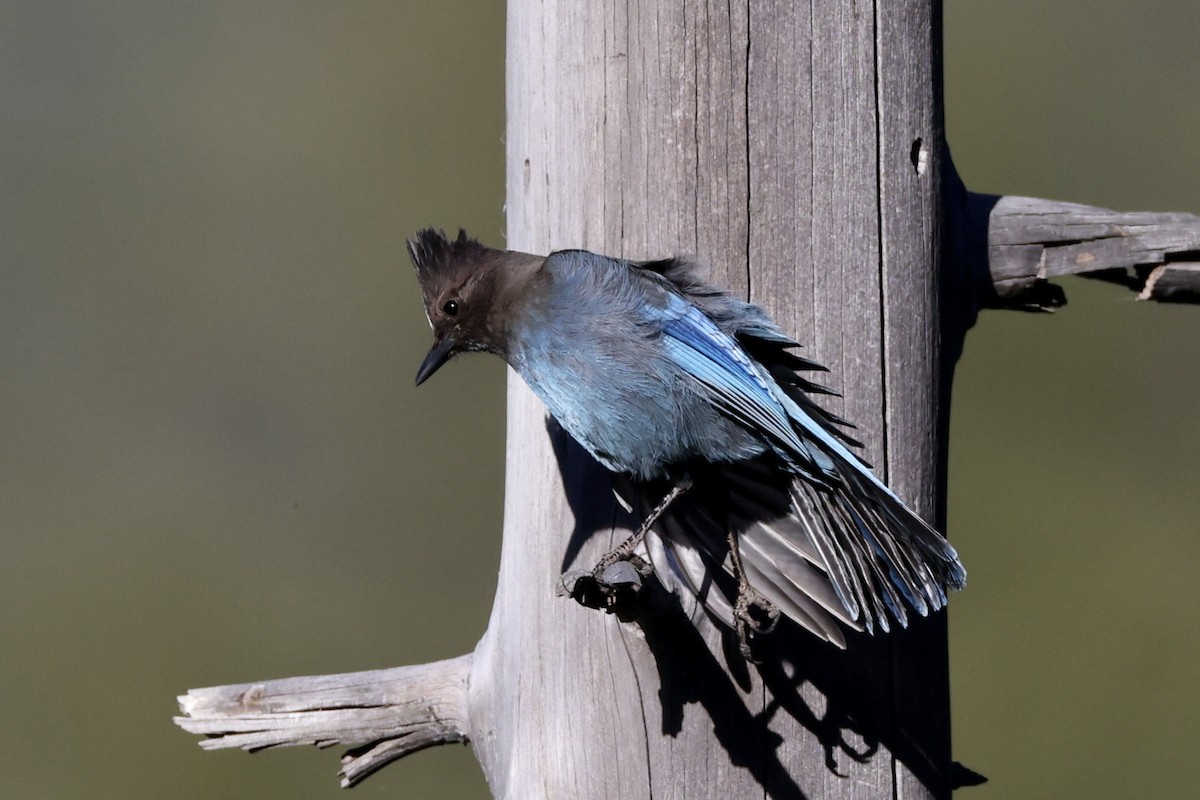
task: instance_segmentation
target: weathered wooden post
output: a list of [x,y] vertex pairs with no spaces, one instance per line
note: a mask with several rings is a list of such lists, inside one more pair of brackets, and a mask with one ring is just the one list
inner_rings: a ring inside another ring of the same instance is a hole
[[[552,4],[510,2],[508,64],[508,247],[533,253],[574,246],[641,259],[690,252],[709,265],[716,282],[747,292],[833,370],[833,381],[845,396],[843,412],[860,425],[872,461],[928,517],[939,507],[938,464],[945,451],[939,415],[938,213],[939,69],[932,3],[816,4],[811,10],[785,2],[711,8],[704,4]],[[851,650],[864,682],[858,689],[880,715],[875,732],[871,755],[859,761],[834,755],[843,778],[826,769],[826,742],[785,710],[796,698],[777,698],[752,668],[742,690],[726,669],[718,635],[707,626],[703,654],[654,653],[635,628],[550,598],[545,588],[563,568],[564,537],[581,506],[607,520],[616,515],[602,476],[568,462],[565,494],[541,406],[515,377],[510,379],[508,484],[500,588],[485,646],[477,653],[471,680],[473,709],[496,708],[498,731],[473,739],[498,796],[742,797],[796,787],[809,797],[867,796],[898,783],[904,796],[947,795],[948,710],[943,629]],[[913,729],[902,717],[921,718],[924,789],[877,735],[879,729]],[[765,766],[739,765],[720,740],[712,710],[736,701],[745,759]],[[811,684],[774,686],[812,706],[842,705]],[[578,557],[578,566],[593,562],[611,543],[608,535],[593,538]],[[512,686],[529,687],[518,702],[539,704],[537,714],[515,713]],[[678,731],[664,732],[664,706],[683,708]],[[803,647],[802,660],[841,658],[828,648]],[[715,670],[724,687],[709,687],[711,702],[693,697]]]
[[[638,259],[690,252],[709,265],[714,281],[746,292],[832,370],[838,411],[858,424],[868,459],[922,515],[942,522],[948,383],[965,328],[978,305],[1053,306],[1059,299],[1045,281],[1056,274],[1102,269],[1153,297],[1196,298],[1200,268],[1171,261],[1173,253],[1200,252],[1200,220],[1186,215],[1120,215],[1079,206],[968,194],[956,180],[942,146],[940,4],[932,0],[791,3],[761,1],[738,5],[510,2],[508,25],[508,247],[533,253],[574,246]],[[489,626],[474,654],[419,667],[196,690],[181,698],[184,728],[211,736],[208,747],[349,743],[361,746],[342,761],[347,785],[416,748],[470,739],[497,798],[947,797],[952,789],[945,626],[940,616],[888,637],[854,639],[847,653],[786,631],[767,639],[761,665],[746,665],[704,616],[662,609],[628,624],[556,596],[558,577],[571,566],[589,566],[623,531],[604,473],[546,424],[545,412],[519,380],[510,376],[504,540],[498,589]]]

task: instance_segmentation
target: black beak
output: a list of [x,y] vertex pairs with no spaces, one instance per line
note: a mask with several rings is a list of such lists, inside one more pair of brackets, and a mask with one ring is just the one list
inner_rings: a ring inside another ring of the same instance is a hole
[[437,371],[449,359],[456,341],[449,335],[437,340],[421,364],[416,377],[416,386],[420,385]]

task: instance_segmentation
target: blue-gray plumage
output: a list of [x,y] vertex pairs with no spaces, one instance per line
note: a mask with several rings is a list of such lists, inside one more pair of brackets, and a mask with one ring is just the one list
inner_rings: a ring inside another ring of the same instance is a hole
[[645,547],[663,584],[690,588],[714,615],[744,633],[752,606],[770,615],[777,609],[819,636],[844,647],[843,626],[856,630],[889,629],[889,616],[906,625],[909,608],[923,615],[945,604],[945,588],[961,588],[966,575],[952,546],[911,511],[854,455],[844,422],[815,404],[809,395],[828,391],[798,374],[823,368],[791,352],[797,345],[760,310],[701,281],[692,265],[680,260],[636,263],[578,250],[560,251],[545,257],[488,248],[460,233],[456,241],[427,229],[409,243],[436,342],[416,376],[420,384],[458,351],[487,351],[501,356],[518,372],[566,431],[611,471],[627,476],[650,508],[665,497]]

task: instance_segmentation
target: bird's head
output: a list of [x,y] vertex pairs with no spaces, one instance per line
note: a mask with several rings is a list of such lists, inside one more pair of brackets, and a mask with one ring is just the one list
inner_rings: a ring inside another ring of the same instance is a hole
[[545,260],[541,257],[489,248],[460,230],[457,239],[450,240],[441,230],[425,229],[407,242],[421,288],[427,317],[434,334],[434,344],[419,368],[416,378],[417,386],[425,381],[455,354],[460,352],[483,351],[505,356],[505,310],[529,269]]

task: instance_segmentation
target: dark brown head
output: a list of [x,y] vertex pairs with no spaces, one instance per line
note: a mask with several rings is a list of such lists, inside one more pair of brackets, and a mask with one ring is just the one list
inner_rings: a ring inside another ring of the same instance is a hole
[[434,344],[418,370],[416,382],[419,386],[457,352],[486,351],[504,356],[504,308],[542,258],[487,247],[460,230],[457,238],[451,241],[441,230],[425,229],[407,242],[422,291],[427,316],[435,337]]

